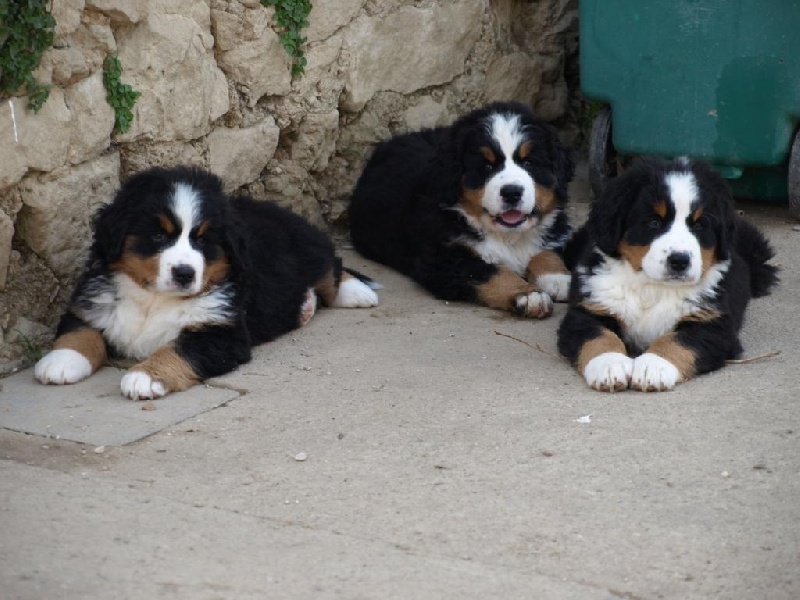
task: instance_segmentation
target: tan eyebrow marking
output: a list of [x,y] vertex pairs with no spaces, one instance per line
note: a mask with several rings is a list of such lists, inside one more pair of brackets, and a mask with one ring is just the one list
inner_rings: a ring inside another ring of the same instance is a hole
[[695,210],[692,217],[694,222],[698,221],[702,216],[703,214],[704,209],[703,207],[699,207],[699,208]]
[[530,154],[533,145],[531,141],[525,141],[520,147],[518,152],[520,160],[526,158]]
[[198,227],[196,234],[197,237],[204,235],[205,232],[209,229],[211,222],[211,221],[207,219]]
[[654,212],[661,218],[666,218],[667,212],[667,206],[665,200],[659,200],[653,207]]
[[175,230],[175,225],[167,216],[163,214],[159,214],[158,217],[159,222],[163,230],[168,234],[173,234]]
[[484,146],[479,149],[487,161],[493,164],[497,161],[496,156],[494,152],[488,147]]

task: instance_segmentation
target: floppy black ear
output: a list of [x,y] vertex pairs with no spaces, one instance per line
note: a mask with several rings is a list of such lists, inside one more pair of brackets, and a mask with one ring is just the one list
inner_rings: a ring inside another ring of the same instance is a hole
[[248,250],[247,241],[243,232],[247,230],[247,224],[243,223],[235,216],[229,205],[230,198],[225,198],[226,207],[221,214],[222,225],[221,229],[223,233],[222,246],[230,262],[230,268],[229,279],[240,285],[246,277],[248,273],[252,273],[257,266],[253,266]]
[[559,199],[563,201],[567,199],[568,191],[568,186],[574,175],[574,164],[569,151],[561,142],[555,129],[547,124],[550,142],[550,153],[552,157],[553,165],[556,178],[556,193]]
[[120,202],[112,202],[98,209],[93,218],[94,236],[92,251],[94,258],[99,259],[106,265],[114,263],[121,257],[130,220],[130,213]]
[[616,257],[618,245],[624,235],[626,218],[635,201],[648,181],[648,169],[643,162],[639,162],[626,172],[608,181],[602,194],[593,202],[586,226],[590,237],[596,247],[606,254]]
[[736,241],[736,215],[732,192],[728,183],[720,173],[704,162],[694,162],[693,169],[704,197],[704,202],[714,207],[714,232],[717,239],[716,252],[718,260],[728,260]]

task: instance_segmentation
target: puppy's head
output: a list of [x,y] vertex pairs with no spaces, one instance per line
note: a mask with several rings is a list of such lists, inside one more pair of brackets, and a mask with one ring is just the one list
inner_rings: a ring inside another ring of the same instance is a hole
[[505,233],[530,230],[566,201],[568,184],[573,174],[573,164],[566,150],[560,142],[554,129],[536,118],[525,105],[514,103],[496,103],[467,115],[453,125],[453,135],[461,193],[456,207],[475,226],[489,233]]
[[627,261],[634,270],[643,272],[650,280],[673,284],[694,284],[700,281],[712,266],[728,259],[735,225],[732,199],[728,186],[721,176],[704,163],[680,159],[670,162],[652,158],[636,160],[628,171],[609,182],[603,194],[593,204],[587,226],[596,247],[607,255]]
[[195,295],[224,279],[229,271],[229,259],[225,248],[224,225],[226,218],[226,201],[218,177],[201,170],[181,167],[173,169],[153,168],[135,175],[124,184],[111,203],[98,211],[95,223],[95,253],[110,271],[124,273],[141,287],[150,291],[180,296]]

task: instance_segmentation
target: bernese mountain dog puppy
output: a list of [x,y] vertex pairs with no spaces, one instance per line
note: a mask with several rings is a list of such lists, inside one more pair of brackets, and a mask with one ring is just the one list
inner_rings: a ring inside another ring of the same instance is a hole
[[495,103],[467,114],[450,126],[399,135],[378,145],[355,186],[348,212],[353,245],[362,255],[396,269],[442,299],[478,303],[529,317],[546,317],[552,312],[553,302],[568,299],[569,275],[560,255],[570,231],[565,208],[568,184],[573,175],[573,163],[553,128],[536,118],[528,107],[517,103]]
[[646,157],[635,162],[629,170],[609,182],[603,194],[593,203],[585,227],[576,234],[576,244],[584,244],[584,250],[573,272],[569,307],[558,331],[558,350],[575,365],[590,387],[602,391],[616,391],[628,388],[643,391],[673,390],[677,383],[720,368],[743,351],[738,336],[749,299],[766,295],[778,280],[776,267],[766,263],[775,253],[762,233],[736,214],[730,189],[722,177],[705,163],[681,159],[670,161]]
[[94,237],[85,271],[58,326],[53,349],[35,365],[35,377],[44,384],[69,384],[85,379],[103,365],[108,357],[139,361],[121,378],[121,394],[132,399],[156,398],[185,389],[204,379],[226,373],[251,359],[251,346],[269,341],[307,322],[315,312],[318,298],[325,306],[364,307],[377,305],[377,296],[365,281],[342,269],[329,237],[298,216],[273,204],[243,196],[228,198],[218,177],[197,167],[151,168],[128,179],[111,202],[96,213]]

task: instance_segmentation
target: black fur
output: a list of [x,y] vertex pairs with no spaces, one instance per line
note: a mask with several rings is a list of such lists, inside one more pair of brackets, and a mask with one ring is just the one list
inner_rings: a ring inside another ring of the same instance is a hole
[[399,135],[380,144],[374,151],[356,185],[349,210],[351,236],[355,248],[366,257],[388,265],[413,279],[439,298],[450,300],[476,301],[476,286],[486,282],[497,273],[498,266],[483,259],[466,242],[482,240],[488,234],[468,222],[457,210],[464,189],[481,189],[494,174],[486,172],[486,160],[479,149],[495,144],[487,132],[487,123],[494,114],[517,115],[524,125],[525,138],[532,141],[527,172],[536,183],[554,191],[558,203],[554,221],[542,232],[542,249],[561,250],[570,229],[563,208],[567,200],[567,186],[573,175],[573,163],[553,128],[535,117],[528,107],[515,103],[496,103],[467,114],[450,126]]
[[[668,196],[664,178],[671,173],[693,173],[701,198],[696,207],[702,207],[702,219],[692,231],[702,248],[715,250],[716,262],[730,261],[730,265],[718,285],[703,296],[698,305],[717,317],[708,319],[678,318],[669,331],[675,334],[677,342],[695,355],[694,375],[721,368],[726,360],[740,355],[742,348],[738,336],[750,297],[765,296],[778,281],[777,268],[767,263],[775,254],[770,244],[756,228],[736,214],[730,190],[725,180],[705,163],[644,158],[635,161],[629,170],[609,182],[603,194],[592,205],[586,224],[576,233],[565,252],[577,263],[571,283],[570,306],[558,332],[558,350],[575,365],[585,344],[609,330],[624,342],[629,356],[636,357],[649,349],[638,345],[627,335],[625,325],[610,312],[602,315],[599,300],[586,291],[588,282],[611,263],[625,260],[620,253],[620,241],[636,246],[648,246],[661,232],[647,224],[655,217],[654,205]],[[666,227],[674,218],[674,207],[667,201]]]
[[[229,265],[227,276],[213,287],[229,290],[225,308],[232,316],[224,323],[199,324],[181,331],[174,343],[176,352],[187,361],[200,379],[221,375],[250,360],[250,346],[271,340],[297,327],[300,309],[308,289],[314,287],[331,268],[341,274],[341,264],[328,237],[300,217],[274,204],[243,196],[228,198],[223,192],[220,180],[214,174],[195,168],[179,167],[170,169],[152,168],[130,178],[121,188],[112,202],[98,211],[95,220],[94,239],[85,271],[74,292],[70,304],[59,325],[57,336],[85,327],[92,327],[106,334],[101,325],[87,321],[87,315],[96,314],[110,296],[116,304],[122,299],[114,278],[126,240],[135,235],[133,252],[145,258],[156,254],[163,244],[156,237],[159,231],[157,215],[168,212],[167,202],[177,184],[187,185],[201,197],[199,222],[207,221],[211,224],[204,233],[202,251],[207,263],[225,257]],[[111,356],[125,357],[125,351],[115,347],[106,336]]]

